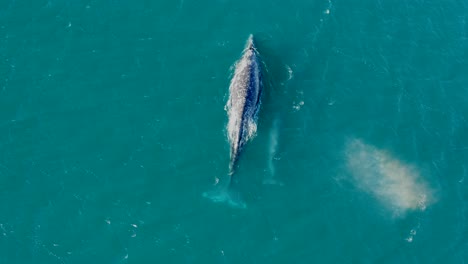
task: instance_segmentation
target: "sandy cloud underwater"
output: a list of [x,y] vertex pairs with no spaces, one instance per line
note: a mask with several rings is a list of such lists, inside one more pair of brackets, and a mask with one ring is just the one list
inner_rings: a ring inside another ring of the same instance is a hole
[[414,165],[406,163],[387,151],[378,148],[368,144],[362,140],[354,138],[347,142],[345,148],[345,153],[346,167],[352,175],[352,180],[359,188],[373,196],[379,201],[381,205],[392,211],[394,216],[401,216],[410,211],[424,211],[427,207],[435,202],[434,192],[422,176],[419,169]]

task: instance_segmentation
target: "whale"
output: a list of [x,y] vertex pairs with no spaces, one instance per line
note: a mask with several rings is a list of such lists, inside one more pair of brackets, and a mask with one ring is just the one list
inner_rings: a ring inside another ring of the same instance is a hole
[[214,193],[204,194],[206,196],[217,202],[226,201],[232,205],[241,207],[245,207],[245,203],[240,200],[239,195],[233,195],[232,185],[239,159],[244,146],[256,135],[258,113],[260,108],[262,91],[263,89],[261,60],[255,44],[253,35],[250,35],[240,58],[236,63],[234,73],[229,86],[229,96],[225,108],[228,117],[228,121],[226,129],[230,148],[230,157],[228,179],[227,183],[223,189]]
[[253,35],[250,35],[247,42],[246,47],[240,60],[236,63],[235,72],[229,87],[229,98],[226,105],[228,117],[228,122],[227,129],[230,146],[230,154],[229,175],[232,182],[239,156],[245,144],[256,135],[257,127],[257,120],[263,86],[262,83],[262,77],[259,56],[254,44]]

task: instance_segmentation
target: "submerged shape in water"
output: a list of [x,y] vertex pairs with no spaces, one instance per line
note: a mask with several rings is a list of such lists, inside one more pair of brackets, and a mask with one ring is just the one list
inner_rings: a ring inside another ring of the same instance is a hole
[[365,143],[359,139],[352,139],[347,143],[345,153],[347,167],[353,176],[354,181],[358,187],[371,194],[377,198],[383,205],[391,209],[396,216],[400,216],[406,212],[412,210],[417,210],[424,211],[428,205],[436,201],[432,190],[421,176],[418,168],[413,165],[408,164],[398,159],[386,151],[377,148],[371,145]]

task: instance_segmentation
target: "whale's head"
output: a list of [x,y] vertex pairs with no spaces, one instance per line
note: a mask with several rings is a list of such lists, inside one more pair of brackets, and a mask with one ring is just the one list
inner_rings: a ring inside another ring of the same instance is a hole
[[246,52],[248,50],[256,51],[256,47],[255,46],[253,34],[250,34],[246,44],[246,49],[245,47]]

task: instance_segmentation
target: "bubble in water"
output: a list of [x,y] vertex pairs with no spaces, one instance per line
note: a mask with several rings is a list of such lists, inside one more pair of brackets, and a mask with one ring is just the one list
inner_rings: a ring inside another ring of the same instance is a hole
[[293,108],[294,109],[297,111],[299,111],[304,104],[304,101],[300,101],[299,103],[294,103]]

